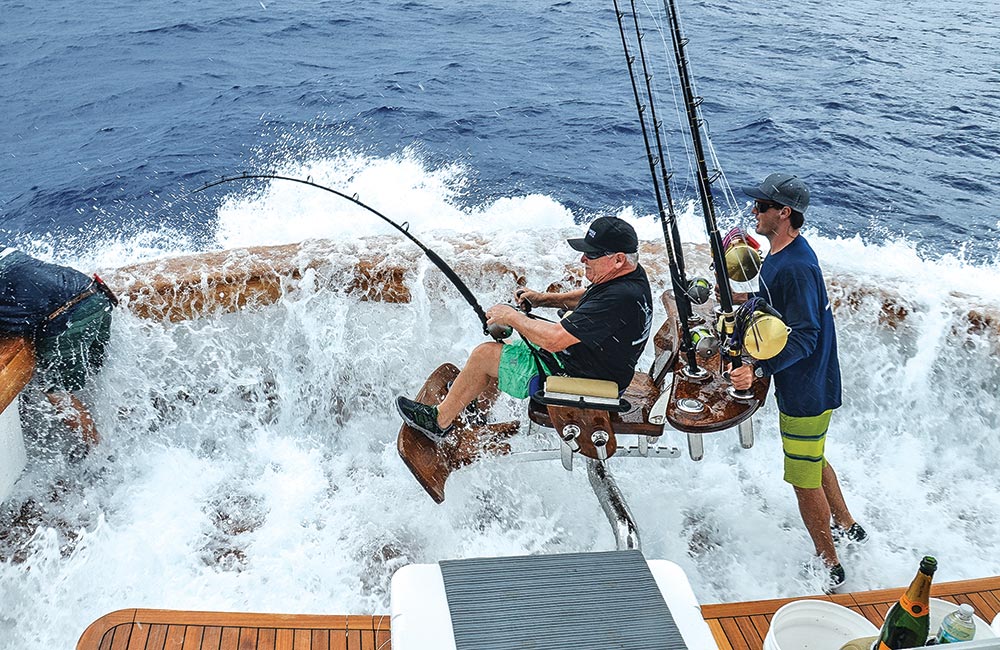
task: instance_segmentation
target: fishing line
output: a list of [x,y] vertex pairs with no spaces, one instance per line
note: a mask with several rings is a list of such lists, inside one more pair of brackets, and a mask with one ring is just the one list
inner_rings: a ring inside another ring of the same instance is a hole
[[[704,126],[703,133],[708,154],[711,161],[728,208],[739,225],[745,230],[746,217],[724,171],[711,135],[710,123],[706,117],[698,111],[699,122]],[[683,143],[692,177],[697,177],[690,149],[686,140]],[[648,12],[660,31],[661,41],[666,52],[666,42],[663,36],[661,27],[647,1],[643,0]],[[679,29],[682,33],[684,29],[682,17],[675,12],[674,14]],[[667,0],[664,0],[662,4],[667,20],[670,20],[670,11]],[[695,79],[689,78],[693,93],[697,96],[697,83]],[[673,91],[673,77],[671,77],[671,88]],[[678,121],[681,122],[678,108]]]
[[452,268],[431,249],[418,240],[408,229],[408,222],[399,224],[363,202],[355,195],[350,195],[314,182],[309,178],[303,179],[271,173],[260,173],[256,174],[244,173],[238,176],[222,177],[217,180],[207,183],[193,192],[194,194],[225,183],[258,179],[281,180],[298,183],[329,192],[341,198],[345,199],[370,212],[392,226],[422,250],[430,260],[449,280],[473,309],[482,323],[484,334],[493,336],[487,323],[487,318],[483,309],[471,291]]
[[[716,282],[722,315],[721,328],[723,334],[728,335],[732,331],[734,318],[733,295],[727,272],[721,237],[716,220],[711,185],[722,174],[718,172],[714,178],[710,178],[706,166],[701,127],[704,121],[700,119],[698,108],[704,99],[694,95],[689,67],[685,49],[688,41],[682,34],[675,0],[664,0],[664,5],[671,27],[671,40],[673,45],[678,75],[684,96],[690,132],[698,166],[698,184],[705,223],[715,268]],[[729,359],[732,368],[738,368],[743,365],[739,349],[730,350]],[[737,391],[742,395],[746,391]]]
[[[680,344],[686,355],[689,370],[695,374],[698,370],[695,347],[691,345],[690,322],[693,312],[691,290],[685,275],[679,232],[669,187],[669,175],[665,166],[660,126],[656,118],[651,85],[651,76],[642,46],[642,35],[635,10],[634,0],[632,0],[632,12],[640,60],[643,68],[648,105],[643,105],[633,65],[636,57],[630,53],[623,20],[624,14],[620,8],[618,0],[614,0],[616,15],[644,143],[668,259],[669,272],[673,286],[681,331]],[[654,155],[645,118],[645,110],[648,106],[658,155]],[[656,173],[659,165],[666,201],[666,206],[661,194],[660,181]]]

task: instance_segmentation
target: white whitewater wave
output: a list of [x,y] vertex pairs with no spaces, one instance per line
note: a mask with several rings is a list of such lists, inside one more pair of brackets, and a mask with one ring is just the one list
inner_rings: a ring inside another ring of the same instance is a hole
[[[9,536],[0,539],[0,648],[70,647],[89,622],[109,611],[129,607],[329,613],[388,612],[388,578],[402,564],[460,557],[611,549],[615,541],[582,470],[566,473],[556,461],[518,464],[506,459],[485,460],[452,476],[444,505],[434,505],[395,454],[398,418],[389,404],[396,394],[413,394],[432,369],[444,361],[461,362],[483,338],[472,310],[415,247],[371,215],[317,190],[279,182],[233,191],[219,213],[218,247],[272,244],[317,236],[357,242],[359,254],[376,250],[409,268],[410,304],[367,303],[336,291],[316,291],[309,275],[278,304],[260,310],[175,324],[150,322],[119,312],[108,367],[86,391],[106,442],[79,465],[67,462],[60,426],[37,401],[24,406],[33,461],[2,517]],[[850,590],[899,586],[910,578],[922,553],[938,555],[940,581],[1000,574],[1000,496],[997,391],[1000,369],[990,354],[996,338],[969,330],[963,317],[970,308],[997,308],[999,269],[946,258],[926,260],[907,242],[818,237],[807,232],[829,277],[855,290],[855,302],[837,311],[846,404],[834,416],[827,449],[851,507],[873,536],[868,546],[844,551]],[[812,550],[789,487],[783,483],[775,407],[770,401],[757,418],[757,444],[741,451],[734,431],[707,437],[705,461],[617,459],[610,465],[638,523],[647,557],[673,559],[685,568],[702,603],[817,593],[820,580],[799,575]],[[503,198],[477,208],[459,208],[463,170],[429,169],[411,155],[388,159],[332,158],[285,170],[360,196],[390,217],[410,221],[412,232],[461,270],[484,306],[509,299],[514,278],[475,271],[499,260],[522,270],[534,288],[562,278],[577,257],[561,240],[579,234],[586,219],[545,196]],[[83,269],[129,262],[156,248],[147,241],[121,242],[72,262]],[[883,290],[904,300],[909,312],[896,328],[883,324]],[[643,239],[657,240],[661,230],[651,217],[622,208]],[[681,216],[684,233],[698,233],[699,221],[689,206]],[[521,406],[504,399],[500,412],[518,414]],[[454,242],[463,238],[480,243],[463,249]],[[683,448],[683,435],[667,435]]]

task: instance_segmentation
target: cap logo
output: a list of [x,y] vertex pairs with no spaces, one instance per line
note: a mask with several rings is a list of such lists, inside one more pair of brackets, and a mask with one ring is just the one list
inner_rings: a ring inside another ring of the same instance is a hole
[[597,235],[596,231],[592,228],[590,228],[587,234],[587,238],[594,239]]

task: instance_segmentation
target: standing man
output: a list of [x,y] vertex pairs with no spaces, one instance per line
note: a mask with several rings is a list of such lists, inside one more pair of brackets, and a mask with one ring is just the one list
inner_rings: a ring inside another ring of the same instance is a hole
[[3,248],[0,252],[0,333],[27,337],[34,343],[37,375],[41,381],[41,387],[49,402],[59,409],[65,424],[78,433],[89,447],[95,446],[101,441],[93,419],[84,403],[73,393],[83,387],[89,376],[97,372],[103,364],[106,346],[110,338],[111,311],[117,301],[111,291],[95,275],[93,279],[74,269],[40,261],[12,248]]
[[495,305],[486,312],[488,325],[508,325],[524,339],[511,343],[486,342],[476,347],[443,401],[437,405],[425,405],[403,397],[397,397],[397,407],[405,423],[437,442],[446,440],[453,430],[453,421],[460,411],[494,382],[498,382],[499,389],[516,398],[529,397],[541,374],[567,374],[571,376],[615,381],[621,393],[630,385],[636,364],[649,337],[652,320],[651,290],[646,273],[638,263],[638,238],[631,225],[618,218],[601,217],[594,221],[583,238],[569,239],[567,243],[580,253],[589,287],[562,293],[544,293],[521,289],[515,295],[519,303],[547,307],[557,307],[574,310],[558,323],[534,319],[508,305]]
[[841,405],[841,380],[834,321],[823,277],[815,253],[800,232],[809,200],[809,191],[802,181],[790,174],[773,173],[757,186],[744,188],[744,193],[755,199],[756,232],[770,240],[770,250],[760,271],[760,287],[756,293],[782,314],[791,331],[786,347],[773,358],[746,364],[732,371],[732,384],[739,390],[750,389],[754,377],[773,376],[784,455],[784,480],[793,486],[802,518],[814,544],[816,553],[829,569],[828,592],[840,586],[847,579],[834,547],[833,534],[858,543],[867,542],[867,533],[852,517],[845,502],[836,474],[824,455],[825,438],[833,410]]

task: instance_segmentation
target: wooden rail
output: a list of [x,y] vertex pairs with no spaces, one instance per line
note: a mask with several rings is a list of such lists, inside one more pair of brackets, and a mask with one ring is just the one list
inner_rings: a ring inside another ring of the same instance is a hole
[[0,413],[13,402],[33,375],[35,359],[33,346],[26,338],[18,337],[2,336],[0,340]]
[[390,646],[389,616],[298,615],[175,611],[169,610],[128,609],[113,612],[102,617],[90,625],[77,643],[78,650],[388,650]]
[[[702,606],[702,615],[709,624],[720,650],[761,650],[772,616],[781,606],[799,598],[788,598],[748,602],[707,605]],[[978,616],[989,623],[1000,610],[1000,576],[970,580],[935,584],[932,588],[932,596],[957,603],[968,603],[974,607]],[[888,609],[898,600],[905,587],[888,589],[809,597],[820,600],[827,600],[849,608],[865,617],[877,627],[881,627]]]
[[[291,615],[128,609],[110,613],[91,624],[79,640],[76,650],[390,650],[389,616]],[[787,598],[747,602],[706,605],[701,608],[720,650],[761,650],[772,616],[781,606],[799,598]],[[936,584],[931,595],[953,602],[972,604],[979,616],[989,622],[1000,612],[1000,576],[988,578]],[[810,597],[833,602],[857,611],[879,628],[890,606],[897,601],[904,587],[890,589]]]

